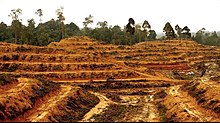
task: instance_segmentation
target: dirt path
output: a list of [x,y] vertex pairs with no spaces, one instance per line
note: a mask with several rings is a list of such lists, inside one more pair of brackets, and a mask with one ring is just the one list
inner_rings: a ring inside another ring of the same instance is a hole
[[135,111],[135,109],[129,110],[128,113],[126,113],[124,118],[118,121],[127,122],[127,121],[130,122],[160,122],[160,118],[159,113],[156,107],[153,102],[154,102],[154,100],[153,95],[142,96],[136,95],[132,95],[134,96],[122,96],[122,100],[128,103],[126,104],[128,105],[132,105],[138,108],[140,110]]
[[95,119],[92,118],[94,115],[99,114],[105,110],[107,106],[109,106],[110,103],[114,103],[114,102],[110,100],[106,97],[105,96],[95,92],[89,92],[91,93],[98,97],[100,101],[94,108],[90,109],[90,111],[86,114],[85,114],[83,118],[80,122],[91,122],[95,120]]
[[45,65],[51,64],[52,65],[62,65],[66,64],[75,65],[86,65],[95,64],[97,65],[108,64],[106,65],[110,64],[114,65],[112,63],[104,62],[99,62],[101,61],[97,62],[45,62],[47,63],[40,61],[30,61],[32,62],[28,61],[15,61],[17,62],[11,61],[3,61],[0,63],[6,63],[15,64],[13,63],[20,64],[26,64],[30,65],[37,64],[42,64],[43,63]]
[[175,97],[177,97],[173,99],[179,100],[179,103],[177,104],[180,109],[181,111],[181,109],[188,113],[190,117],[193,117],[197,119],[196,121],[203,122],[209,122],[216,121],[220,121],[220,119],[218,118],[216,119],[213,115],[209,113],[204,109],[197,105],[197,104],[193,98],[189,96],[187,96],[187,93],[180,90],[180,88],[181,86],[176,85],[178,86],[174,86],[170,87],[169,91],[169,95],[170,94]]
[[[122,100],[119,102],[115,102],[107,98],[107,97],[100,93],[94,92],[90,92],[97,96],[100,100],[100,102],[86,114],[82,120],[78,122],[96,122],[96,119],[93,117],[96,115],[104,115],[103,112],[107,110],[110,110],[108,106],[113,104],[117,105],[121,106],[119,105],[127,106],[128,108],[126,108],[127,112],[122,119],[117,119],[117,121],[122,122],[138,122],[142,121],[149,122],[158,122],[160,121],[160,117],[156,107],[153,102],[154,102],[153,95],[142,96],[138,95],[126,95],[120,96]],[[137,112],[133,111],[135,109],[129,108],[130,105],[131,106],[138,107],[138,109],[141,109]]]
[[35,83],[32,83],[33,80],[25,78],[20,78],[18,79],[19,83],[12,88],[12,87],[9,89],[3,92],[0,92],[0,94],[4,94],[5,95],[0,95],[0,97],[7,95],[8,97],[11,96],[16,95],[23,90],[26,90],[23,88],[27,88],[27,87],[32,85],[33,84]]
[[51,112],[52,108],[56,106],[58,101],[60,101],[68,95],[69,92],[70,94],[71,88],[72,90],[71,86],[67,86],[63,85],[61,86],[61,90],[57,96],[54,96],[48,100],[46,101],[48,102],[46,102],[38,108],[37,109],[34,114],[33,114],[27,118],[27,120],[33,122],[38,122],[43,120],[41,119],[44,119],[49,113],[50,115],[50,110]]
[[145,77],[146,77],[147,80],[161,80],[173,82],[180,82],[181,83],[186,81],[181,80],[177,80],[168,78],[164,75],[162,73],[156,72],[156,76],[155,76],[141,72],[140,72],[135,68],[130,67],[124,64],[124,61],[116,61],[114,62],[119,64],[118,65],[123,67],[125,69],[136,72],[136,73]]
[[[73,71],[65,71],[65,74],[66,73],[93,73],[91,72],[98,73],[103,73],[104,71],[104,73],[119,72],[126,72],[129,70],[125,70],[121,69],[123,70],[97,70],[95,71],[91,70],[87,70]],[[0,72],[0,74],[52,74],[50,73],[59,74],[63,74],[64,73],[64,71],[56,71],[54,72],[30,72],[32,73],[28,72],[19,72],[21,73],[13,72]]]

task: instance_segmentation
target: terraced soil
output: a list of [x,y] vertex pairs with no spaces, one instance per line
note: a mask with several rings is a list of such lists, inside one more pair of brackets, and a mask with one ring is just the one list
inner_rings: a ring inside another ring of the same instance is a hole
[[0,122],[18,121],[47,122],[88,122],[128,122],[162,122],[167,121],[184,122],[188,121],[197,122],[220,122],[220,110],[220,47],[205,46],[189,40],[171,40],[144,42],[131,46],[115,45],[105,44],[86,37],[73,37],[64,39],[59,42],[54,42],[45,47],[41,47],[25,45],[18,45],[7,43],[0,43]]

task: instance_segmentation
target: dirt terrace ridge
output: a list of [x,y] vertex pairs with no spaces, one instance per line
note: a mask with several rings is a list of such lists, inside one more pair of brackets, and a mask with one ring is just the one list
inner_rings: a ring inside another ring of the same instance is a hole
[[18,121],[47,122],[64,122],[77,121],[104,122],[127,121],[138,122],[142,121],[147,122],[160,122],[169,121],[182,122],[187,121],[198,122],[219,122],[220,110],[220,84],[219,86],[220,78],[220,48],[212,46],[205,46],[190,40],[170,40],[143,42],[130,46],[106,44],[87,37],[73,37],[64,39],[59,42],[54,42],[44,47],[25,45],[19,45],[1,42],[0,49],[0,122]]

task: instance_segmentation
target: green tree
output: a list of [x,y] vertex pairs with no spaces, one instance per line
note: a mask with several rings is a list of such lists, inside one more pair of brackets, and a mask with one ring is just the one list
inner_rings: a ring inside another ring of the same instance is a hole
[[209,41],[211,44],[212,45],[220,46],[220,40],[219,36],[218,36],[216,31],[215,31],[211,33]]
[[65,27],[65,33],[66,31],[65,36],[65,37],[78,36],[82,35],[80,29],[79,28],[75,23],[71,22],[70,24],[66,24]]
[[18,42],[20,35],[21,37],[22,25],[20,21],[19,16],[20,15],[22,14],[22,10],[19,8],[17,9],[12,9],[10,15],[7,15],[12,18],[12,25],[11,26],[14,32],[15,42],[16,44]]
[[220,40],[219,36],[218,36],[216,31],[212,32],[205,32],[205,28],[203,28],[198,31],[197,32],[195,36],[194,38],[193,36],[193,40],[194,40],[199,43],[206,45],[209,45],[220,46]]
[[108,22],[106,21],[102,22],[98,22],[97,25],[98,26],[100,26],[102,28],[107,28],[108,26]]
[[151,28],[151,26],[147,20],[145,20],[142,26],[143,30],[143,31],[148,32],[148,30],[152,29]]
[[129,18],[128,23],[126,26],[126,32],[131,33],[129,34],[134,35],[135,29],[135,22],[133,18]]
[[200,43],[202,43],[203,39],[203,35],[205,30],[207,29],[203,28],[198,31],[196,33],[194,40]]
[[42,19],[43,13],[42,9],[39,9],[34,13],[38,15],[40,19],[40,23],[42,23]]
[[149,30],[149,32],[148,39],[151,40],[156,40],[156,36],[157,36],[156,32],[153,30]]
[[191,38],[191,35],[190,30],[186,25],[182,30],[182,34],[183,38]]
[[149,31],[151,30],[151,26],[147,20],[146,19],[142,25],[143,33],[144,35],[143,36],[144,40],[148,40],[145,38],[148,37],[150,33]]
[[86,17],[84,22],[83,23],[84,27],[87,28],[89,24],[92,24],[93,22],[93,16],[91,14],[87,17]]
[[61,33],[60,38],[61,40],[64,36],[64,25],[65,17],[63,15],[63,10],[64,8],[62,6],[56,10],[56,13],[58,17],[57,17],[60,24],[60,28],[61,32],[60,30]]
[[10,30],[7,25],[3,22],[1,22],[0,25],[0,41],[5,41],[10,39],[11,37],[12,39],[12,34]]
[[210,37],[213,39],[217,39],[218,37],[217,32],[215,30],[213,33],[212,32]]
[[138,38],[138,40],[136,41],[140,42],[146,39],[144,38],[146,37],[145,34],[145,32],[141,30],[142,28],[141,24],[136,24],[135,26],[136,32],[135,30],[135,34]]
[[35,23],[34,19],[29,19],[28,22],[28,26],[24,28],[23,35],[24,33],[23,42],[23,43],[28,44],[35,45],[37,40],[35,27]]
[[99,22],[97,23],[97,27],[91,31],[90,36],[90,37],[94,38],[98,40],[105,41],[107,43],[111,43],[112,32],[111,31],[108,27],[108,22],[106,21],[102,22]]
[[168,22],[167,22],[164,27],[163,30],[165,33],[167,39],[171,39],[175,38],[175,33],[170,23]]
[[19,8],[15,9],[12,9],[10,14],[8,16],[12,18],[12,20],[19,20],[19,15],[23,14],[22,13],[22,10]]
[[116,25],[112,28],[111,27],[112,34],[112,38],[111,43],[121,45],[126,43],[122,42],[124,40],[125,36],[125,34],[122,30],[120,26]]
[[51,20],[45,23],[39,24],[37,28],[36,27],[37,33],[37,40],[36,45],[40,46],[44,46],[47,45],[52,42],[56,42],[60,40],[60,28],[58,19],[56,22],[54,19],[51,19]]
[[91,35],[88,33],[90,33],[92,29],[87,27],[89,26],[88,25],[93,23],[93,16],[91,14],[87,17],[86,17],[84,22],[83,23],[84,27],[82,31],[83,33],[83,35],[87,36]]
[[177,31],[178,38],[182,38],[182,28],[180,28],[178,24],[175,26],[175,30]]

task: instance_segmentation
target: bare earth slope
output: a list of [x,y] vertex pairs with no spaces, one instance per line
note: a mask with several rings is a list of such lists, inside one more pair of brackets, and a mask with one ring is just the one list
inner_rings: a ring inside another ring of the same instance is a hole
[[173,121],[178,122],[191,121],[193,122],[216,121],[220,122],[220,48],[218,47],[200,45],[193,41],[187,40],[171,40],[144,42],[131,46],[120,46],[100,43],[87,37],[73,37],[64,39],[59,42],[54,42],[45,47],[41,47],[25,45],[18,45],[6,43],[0,43],[0,122],[17,121],[28,121],[39,122],[43,121],[50,122],[62,122],[75,121],[84,122],[88,121],[93,122],[110,122],[116,121],[121,122],[125,121],[142,122],[156,122]]

